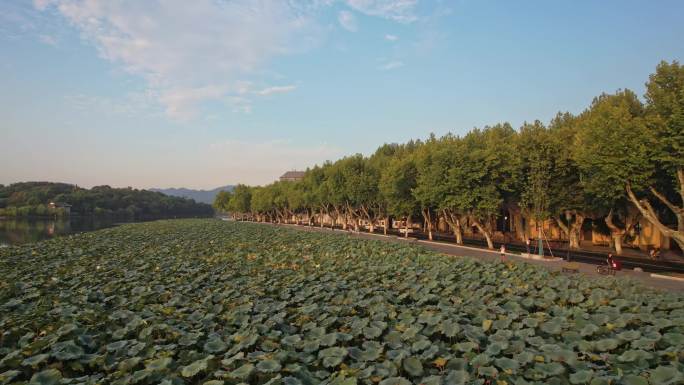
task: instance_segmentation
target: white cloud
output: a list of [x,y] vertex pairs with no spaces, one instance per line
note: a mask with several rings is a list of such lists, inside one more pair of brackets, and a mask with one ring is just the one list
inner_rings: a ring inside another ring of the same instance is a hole
[[56,38],[50,35],[41,34],[40,36],[39,34],[39,40],[45,44],[55,47],[58,45],[58,42]]
[[275,86],[266,88],[256,92],[258,95],[267,96],[275,94],[291,92],[297,88],[297,86],[293,85],[288,85],[286,86]]
[[386,71],[396,69],[404,66],[404,63],[401,61],[390,61],[379,67],[380,70],[384,70]]
[[81,31],[83,37],[94,44],[102,57],[120,65],[129,73],[143,77],[171,117],[185,119],[193,117],[202,101],[231,100],[232,96],[244,94],[244,78],[251,76],[272,57],[297,50],[297,36],[307,30],[310,21],[300,8],[279,0],[235,0],[231,1],[195,0],[190,7],[186,0],[151,1],[125,0],[120,1],[102,0],[36,0],[33,6],[44,11],[55,10]]
[[[81,33],[84,40],[90,42],[98,51],[100,56],[128,72],[145,80],[150,94],[155,95],[169,117],[182,120],[194,118],[207,102],[238,103],[232,106],[237,111],[251,111],[252,98],[263,94],[246,78],[268,87],[268,62],[276,56],[300,52],[318,44],[325,29],[316,22],[317,16],[343,2],[351,9],[338,12],[338,22],[351,32],[358,29],[355,12],[404,23],[415,21],[415,0],[195,0],[190,4],[185,0],[33,0],[34,13],[42,14],[46,18],[58,15]],[[43,33],[42,41],[48,44],[56,43],[55,33]],[[271,93],[278,93],[278,87],[271,87]]]
[[338,15],[338,21],[342,27],[351,32],[357,32],[358,28],[355,16],[351,12],[347,11],[341,11]]
[[324,143],[313,145],[299,144],[289,140],[275,140],[259,142],[236,140],[227,141],[210,145],[208,153],[209,159],[205,163],[211,165],[213,175],[223,175],[233,183],[264,184],[272,182],[285,172],[295,169],[303,170],[316,164],[321,164],[325,161],[336,159],[342,155],[342,150]]
[[347,5],[352,8],[367,15],[381,17],[404,23],[409,23],[417,20],[417,16],[415,14],[415,6],[418,0],[346,0]]
[[398,36],[391,34],[387,34],[383,37],[387,40],[390,41],[396,41],[398,40]]

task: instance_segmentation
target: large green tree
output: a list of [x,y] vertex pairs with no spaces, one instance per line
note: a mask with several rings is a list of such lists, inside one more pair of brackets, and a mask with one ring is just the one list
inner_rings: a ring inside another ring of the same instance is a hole
[[[672,239],[684,250],[684,67],[675,61],[671,63],[661,62],[647,84],[646,98],[647,102],[647,125],[653,140],[649,142],[653,162],[647,164],[649,172],[654,174],[654,178],[646,189],[640,184],[628,183],[627,190],[630,201],[635,205],[641,214],[663,234]],[[669,213],[659,213],[658,206],[662,206],[676,218],[676,225],[670,227],[661,219]]]
[[624,90],[611,95],[604,94],[594,100],[589,109],[579,117],[579,130],[575,146],[575,157],[581,173],[581,181],[584,191],[589,195],[595,212],[605,214],[604,220],[610,231],[613,245],[618,254],[622,254],[622,241],[625,236],[634,230],[638,218],[626,203],[625,187],[629,185],[642,189],[650,183],[653,174],[651,149],[652,142],[644,117],[644,107],[632,91]]

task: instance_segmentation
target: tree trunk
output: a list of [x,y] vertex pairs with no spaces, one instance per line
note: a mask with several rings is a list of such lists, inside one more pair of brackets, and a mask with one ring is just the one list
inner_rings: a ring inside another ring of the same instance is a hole
[[558,225],[564,233],[568,236],[569,242],[569,247],[572,249],[580,249],[580,239],[581,229],[585,219],[585,216],[575,210],[565,210],[564,213],[567,224],[562,221],[560,217],[553,217],[556,221]]
[[472,222],[484,236],[485,236],[488,247],[488,249],[494,249],[494,245],[492,240],[492,236],[491,234],[475,217],[471,217]]
[[383,234],[386,235],[387,235],[388,231],[389,221],[390,220],[389,217],[385,217],[383,227]]
[[514,232],[516,239],[521,240],[519,241],[525,242],[528,237],[527,232],[523,225],[523,212],[517,204],[508,209],[509,215],[513,219]]
[[[631,189],[631,185],[627,182],[626,188],[630,201],[634,204],[644,218],[648,221],[665,236],[670,238],[677,243],[681,250],[684,250],[684,207],[677,207],[651,186],[651,192],[675,214],[678,224],[676,230],[668,227],[661,222],[658,217],[650,202],[646,199],[639,200]],[[677,176],[679,183],[680,194],[684,204],[684,169],[677,169]]]
[[611,237],[613,246],[617,255],[622,255],[622,239],[624,235],[625,231],[619,228],[614,224],[613,219],[613,210],[611,209],[609,213],[604,220],[607,226],[611,232]]
[[431,214],[429,209],[423,209],[422,212],[428,234],[428,238],[431,242],[433,240],[432,221],[432,219]]
[[461,219],[458,214],[454,214],[449,210],[444,209],[443,212],[444,217],[447,223],[452,229],[455,236],[456,242],[457,244],[462,245],[463,243],[463,231],[461,223]]
[[408,229],[409,223],[408,216],[405,220],[405,237],[407,240],[408,236]]

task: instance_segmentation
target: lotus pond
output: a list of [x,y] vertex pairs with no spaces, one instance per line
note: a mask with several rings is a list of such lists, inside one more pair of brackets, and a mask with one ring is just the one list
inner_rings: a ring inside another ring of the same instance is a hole
[[128,225],[31,244],[0,249],[0,384],[286,384],[394,385],[413,384],[591,384],[662,385],[682,383],[684,366],[684,295],[657,292],[626,280],[569,277],[526,264],[487,263],[443,256],[412,245],[353,239],[340,234],[313,233],[255,224],[204,220],[163,221]]

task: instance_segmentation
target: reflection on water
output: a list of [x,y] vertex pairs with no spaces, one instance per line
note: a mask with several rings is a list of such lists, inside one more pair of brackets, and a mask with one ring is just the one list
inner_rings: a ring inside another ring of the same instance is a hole
[[110,218],[79,218],[73,217],[64,219],[0,219],[0,247],[34,242],[58,236],[81,232],[90,231],[113,226],[120,222]]

